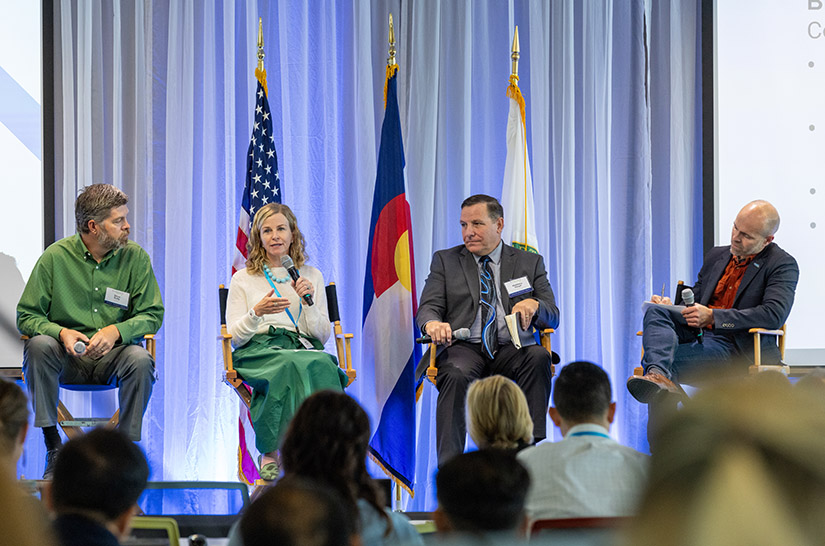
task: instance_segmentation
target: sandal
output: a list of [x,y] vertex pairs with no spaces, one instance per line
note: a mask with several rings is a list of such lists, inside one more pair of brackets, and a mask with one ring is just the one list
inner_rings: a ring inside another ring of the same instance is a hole
[[277,461],[273,461],[265,464],[261,464],[262,456],[260,456],[258,461],[259,465],[259,474],[262,480],[267,481],[273,481],[277,479],[279,475],[280,471],[279,465]]

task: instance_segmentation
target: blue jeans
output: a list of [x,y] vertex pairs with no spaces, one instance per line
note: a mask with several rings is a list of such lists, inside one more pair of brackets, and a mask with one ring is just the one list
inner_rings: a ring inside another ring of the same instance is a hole
[[645,313],[643,321],[643,344],[644,352],[642,363],[646,374],[650,371],[658,372],[674,381],[691,384],[700,383],[703,376],[730,372],[739,355],[733,341],[729,336],[717,334],[712,330],[704,329],[703,334],[703,343],[697,342],[697,329],[688,326],[678,310],[661,306],[650,306]]

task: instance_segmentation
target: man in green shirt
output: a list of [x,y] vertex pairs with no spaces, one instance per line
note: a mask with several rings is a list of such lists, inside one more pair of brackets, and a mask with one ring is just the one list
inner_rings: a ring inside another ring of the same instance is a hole
[[77,234],[58,241],[48,247],[35,266],[17,306],[17,326],[21,333],[29,337],[24,346],[23,368],[35,415],[34,426],[42,428],[47,449],[45,479],[50,478],[61,442],[56,426],[59,384],[94,384],[115,385],[119,388],[120,430],[133,440],[140,440],[143,415],[148,404],[155,378],[154,359],[139,343],[145,334],[154,334],[161,326],[164,311],[159,288],[147,253],[138,245],[128,239],[130,227],[126,219],[128,198],[123,192],[108,184],[95,184],[85,188],[77,198],[75,206]]

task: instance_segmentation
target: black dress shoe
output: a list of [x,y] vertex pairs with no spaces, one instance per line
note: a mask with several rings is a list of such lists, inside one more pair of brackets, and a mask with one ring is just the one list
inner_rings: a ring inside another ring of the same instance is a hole
[[46,455],[45,464],[45,469],[43,475],[43,480],[51,480],[53,476],[54,470],[55,465],[58,457],[59,449],[53,449],[47,451]]
[[658,396],[663,395],[678,395],[684,402],[688,397],[684,390],[678,385],[665,376],[655,372],[651,372],[643,376],[634,376],[627,380],[627,387],[632,396],[638,401],[642,403],[648,404]]

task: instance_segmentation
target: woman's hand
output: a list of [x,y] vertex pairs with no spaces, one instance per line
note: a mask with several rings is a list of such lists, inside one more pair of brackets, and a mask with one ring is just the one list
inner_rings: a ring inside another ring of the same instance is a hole
[[289,305],[289,300],[286,298],[278,297],[274,296],[274,289],[271,289],[268,294],[261,299],[252,309],[259,318],[265,314],[275,314],[283,312]]
[[306,295],[314,296],[314,288],[311,283],[306,277],[299,277],[297,281],[292,281],[292,285],[295,291],[301,299]]

